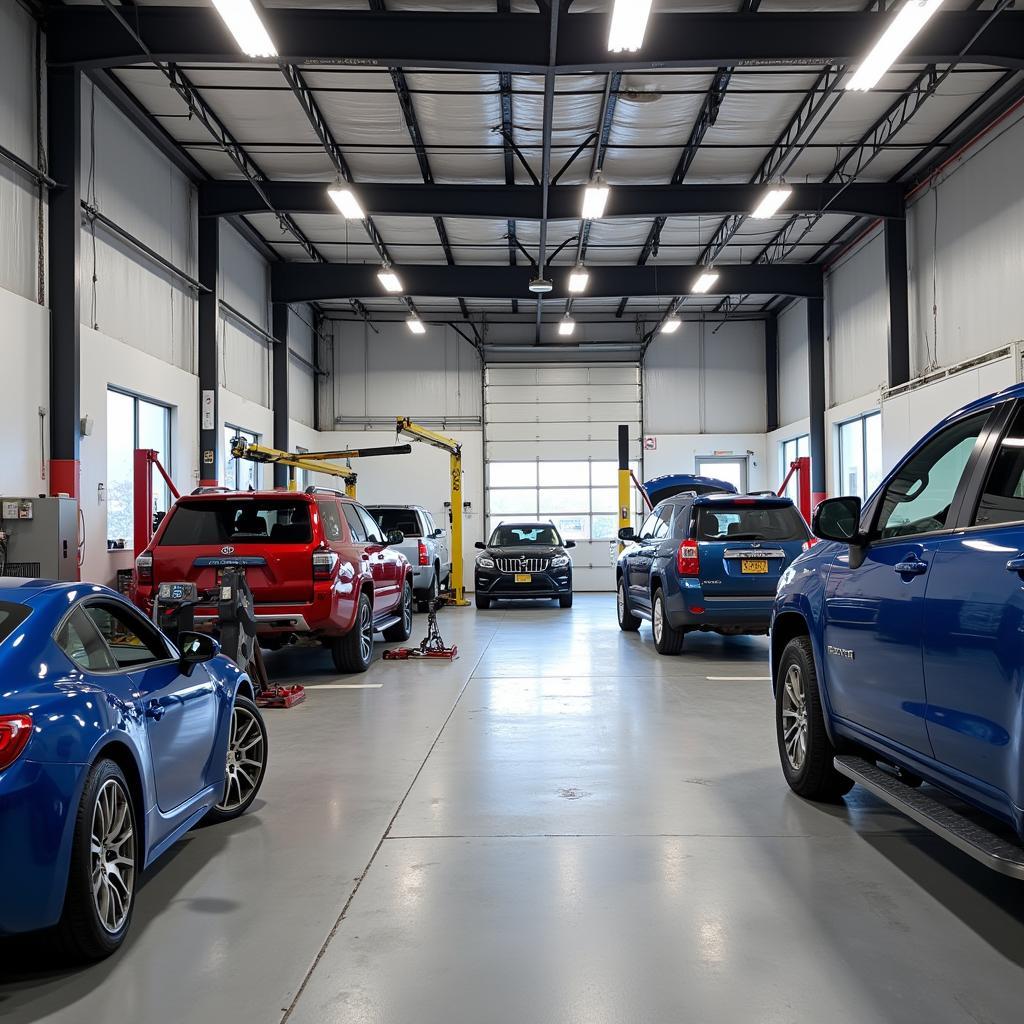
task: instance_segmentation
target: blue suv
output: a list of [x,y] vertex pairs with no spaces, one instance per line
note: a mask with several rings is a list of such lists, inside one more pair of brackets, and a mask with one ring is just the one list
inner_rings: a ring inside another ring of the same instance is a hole
[[657,504],[636,535],[631,527],[619,530],[619,538],[627,543],[616,564],[617,614],[621,630],[637,631],[643,618],[651,621],[656,650],[661,654],[678,654],[687,632],[698,630],[728,634],[767,634],[776,587],[782,573],[801,552],[810,537],[807,526],[790,499],[782,496],[680,493]]
[[[947,793],[1005,821],[1024,836],[1024,385],[973,403],[947,418],[902,459],[865,504],[853,496],[826,500],[816,508],[812,530],[827,543],[816,544],[782,575],[772,617],[771,659],[779,750],[785,778],[796,793],[811,799],[836,799],[858,782],[984,862],[1008,874],[1024,877],[1023,852],[956,811]],[[941,789],[917,791],[922,779]]]

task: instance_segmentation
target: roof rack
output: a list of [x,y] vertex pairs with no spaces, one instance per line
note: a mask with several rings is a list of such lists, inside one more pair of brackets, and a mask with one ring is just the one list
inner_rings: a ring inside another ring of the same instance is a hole
[[194,495],[198,495],[216,493],[232,493],[238,489],[221,486],[198,486],[189,494]]
[[305,493],[309,495],[323,494],[327,494],[338,497],[347,497],[348,495],[343,491],[331,488],[315,485],[306,486]]
[[758,490],[747,492],[749,497],[750,496],[784,497],[784,495],[780,495],[776,492],[772,490]]

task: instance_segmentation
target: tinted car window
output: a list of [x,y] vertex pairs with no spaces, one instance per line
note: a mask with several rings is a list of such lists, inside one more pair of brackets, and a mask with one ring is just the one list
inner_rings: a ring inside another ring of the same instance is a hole
[[27,618],[30,610],[28,606],[16,603],[0,602],[0,643],[7,639],[17,626]]
[[499,547],[536,545],[541,546],[561,546],[562,540],[553,526],[539,525],[534,526],[520,525],[518,526],[500,526],[495,529],[490,540],[490,546]]
[[660,539],[668,536],[673,510],[672,506],[666,506],[656,512],[653,536],[654,539]]
[[85,612],[101,635],[119,667],[130,668],[168,659],[170,655],[169,649],[157,632],[146,621],[126,607],[110,604],[90,604],[85,607]]
[[673,531],[673,536],[678,539],[682,539],[689,536],[690,519],[690,505],[677,508]]
[[1024,410],[1020,410],[1016,415],[997,453],[973,520],[974,525],[995,525],[1024,521]]
[[880,508],[877,529],[881,538],[911,536],[943,529],[955,494],[976,441],[989,415],[987,411],[950,426],[926,444],[903,464],[885,489]]
[[807,540],[808,533],[802,518],[793,506],[770,508],[766,507],[720,506],[716,504],[714,508],[700,507],[697,519],[697,539],[705,541],[730,541],[734,540],[759,541],[776,541]]
[[325,538],[329,541],[340,541],[343,534],[340,515],[337,502],[332,499],[326,498],[317,500]]
[[422,537],[422,530],[417,513],[413,509],[390,508],[377,508],[369,511],[381,529],[386,533],[397,530],[402,532],[405,537]]
[[312,537],[308,502],[304,501],[237,499],[239,500],[180,502],[173,508],[160,544],[166,546],[204,546],[239,543],[277,544],[282,543],[309,543]]
[[643,523],[637,536],[639,538],[653,537],[658,524],[658,517],[657,513],[651,513]]
[[371,543],[375,543],[384,544],[384,538],[378,525],[371,515],[362,506],[354,506],[355,509],[364,527],[367,539]]
[[74,610],[63,623],[55,637],[56,643],[66,655],[80,667],[89,671],[110,671],[118,668],[110,652],[91,621],[79,607]]
[[348,502],[343,502],[342,507],[345,518],[348,524],[353,542],[360,543],[365,543],[367,540],[366,530],[359,516],[355,506]]

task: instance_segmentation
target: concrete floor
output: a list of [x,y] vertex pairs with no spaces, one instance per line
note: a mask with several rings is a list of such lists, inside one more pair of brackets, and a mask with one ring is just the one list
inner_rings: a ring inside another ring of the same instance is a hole
[[140,893],[132,933],[120,954],[88,970],[47,972],[28,943],[0,955],[0,1017],[5,1021],[293,1024],[608,1024],[848,1022],[1020,1022],[1024,1003],[1024,889],[983,869],[858,790],[834,809],[805,804],[787,791],[777,761],[763,640],[695,637],[678,659],[657,656],[646,625],[638,635],[619,633],[612,595],[579,595],[571,612],[546,604],[443,611],[441,628],[462,654],[455,663],[374,664],[365,676],[338,679],[318,652],[276,655],[271,670],[312,683],[304,706],[268,714],[272,762],[260,799],[247,816],[231,825],[196,830],[160,862]]

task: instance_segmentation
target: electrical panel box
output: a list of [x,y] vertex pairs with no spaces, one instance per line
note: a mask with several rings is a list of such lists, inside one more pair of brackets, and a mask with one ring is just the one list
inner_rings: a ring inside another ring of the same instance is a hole
[[77,542],[78,530],[78,509],[76,499],[64,497],[1,497],[0,505],[0,576],[76,581],[79,577]]

